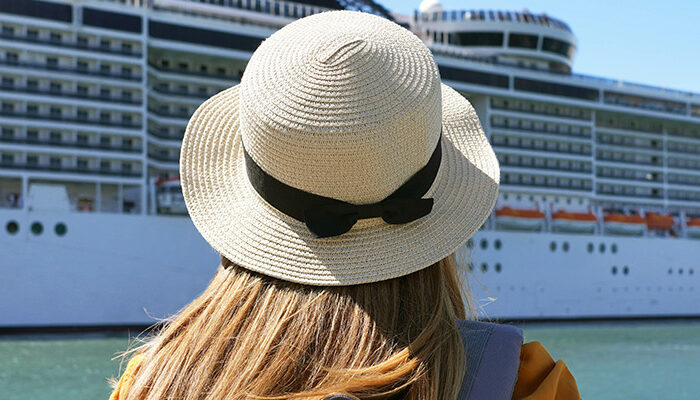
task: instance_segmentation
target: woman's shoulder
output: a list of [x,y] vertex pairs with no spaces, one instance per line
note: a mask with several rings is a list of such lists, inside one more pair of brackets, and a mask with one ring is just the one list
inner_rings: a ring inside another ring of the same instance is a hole
[[[509,398],[528,400],[576,400],[580,399],[575,380],[562,359],[555,362],[540,342],[531,342],[523,344],[523,332],[517,326],[479,321],[458,321],[458,326],[467,350],[467,371],[460,395],[460,399],[480,398],[491,398],[495,395],[505,399]],[[503,393],[493,393],[495,387]]]

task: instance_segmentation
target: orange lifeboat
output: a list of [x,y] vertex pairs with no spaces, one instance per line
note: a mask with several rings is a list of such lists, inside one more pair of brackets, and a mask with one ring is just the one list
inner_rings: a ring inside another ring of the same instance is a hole
[[674,218],[670,215],[662,215],[655,212],[647,212],[645,216],[648,229],[653,230],[671,230],[675,223]]
[[691,217],[686,223],[686,232],[689,237],[700,238],[700,217]]
[[540,230],[544,227],[545,217],[544,213],[536,209],[522,209],[505,206],[495,211],[495,218],[496,224],[499,228],[519,230]]
[[577,232],[594,233],[597,222],[597,217],[592,212],[571,212],[564,210],[558,210],[552,214],[552,227],[554,231],[571,232]]
[[611,212],[604,217],[604,229],[606,233],[632,235],[639,235],[643,234],[647,227],[647,223],[646,219],[638,215],[629,215],[616,212]]

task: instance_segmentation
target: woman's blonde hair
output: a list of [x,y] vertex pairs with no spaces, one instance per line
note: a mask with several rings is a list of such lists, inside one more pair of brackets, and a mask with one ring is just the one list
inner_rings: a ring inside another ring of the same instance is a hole
[[127,396],[126,400],[165,399],[200,400],[205,399],[230,400],[260,398],[293,399],[320,399],[332,393],[345,393],[364,399],[443,400],[456,399],[465,370],[465,353],[455,320],[466,319],[465,294],[453,255],[424,269],[406,276],[374,283],[340,287],[324,287],[300,285],[260,275],[239,267],[224,259],[215,276],[203,294],[165,324],[158,334],[133,351],[146,354]]

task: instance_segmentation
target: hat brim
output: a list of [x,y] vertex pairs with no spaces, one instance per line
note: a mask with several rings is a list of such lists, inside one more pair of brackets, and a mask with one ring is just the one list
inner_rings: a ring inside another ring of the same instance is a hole
[[244,268],[284,280],[311,285],[352,285],[384,280],[406,275],[426,267],[453,253],[477,231],[491,212],[496,200],[499,182],[499,166],[474,109],[466,99],[450,87],[442,84],[443,133],[441,165],[435,181],[425,197],[434,197],[434,207],[429,215],[407,224],[391,225],[378,218],[360,220],[349,232],[336,237],[316,238],[304,224],[278,211],[265,202],[252,187],[247,178],[238,121],[239,86],[235,86],[219,93],[201,104],[189,121],[182,143],[180,171],[183,194],[192,222],[210,245],[228,259]]

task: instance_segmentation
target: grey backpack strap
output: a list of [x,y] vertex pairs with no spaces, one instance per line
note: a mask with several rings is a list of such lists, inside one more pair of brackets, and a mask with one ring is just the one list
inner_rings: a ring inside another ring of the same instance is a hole
[[323,398],[322,400],[357,400],[357,398],[349,395],[343,394],[334,394]]
[[511,399],[516,380],[519,366],[520,350],[523,342],[522,331],[518,328],[513,326],[474,321],[458,321],[459,329],[465,346],[467,357],[467,368],[460,392],[457,400],[478,400],[482,399],[497,400],[507,400]]

